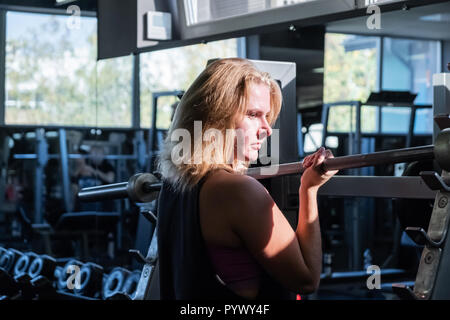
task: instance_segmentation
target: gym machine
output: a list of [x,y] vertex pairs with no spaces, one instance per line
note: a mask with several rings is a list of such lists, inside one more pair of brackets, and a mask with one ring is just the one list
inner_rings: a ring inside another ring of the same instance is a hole
[[[322,145],[325,146],[326,138],[330,136],[341,136],[348,135],[349,140],[348,147],[348,154],[357,154],[362,152],[362,141],[364,137],[372,137],[384,135],[388,136],[389,134],[382,133],[383,130],[382,125],[383,109],[386,105],[390,108],[395,107],[405,107],[410,109],[410,116],[408,126],[408,130],[404,133],[399,133],[400,136],[405,136],[405,147],[411,147],[413,144],[414,127],[417,117],[417,111],[431,108],[431,105],[415,105],[413,102],[418,94],[401,91],[382,91],[380,92],[372,92],[366,102],[356,101],[342,101],[324,104],[322,110],[322,119],[323,127]],[[355,124],[349,121],[350,129],[348,133],[334,132],[329,129],[329,117],[331,110],[336,107],[349,107],[350,114],[349,119],[353,119],[353,113],[355,113]],[[378,127],[374,133],[370,132],[363,132],[361,120],[362,107],[376,107],[377,116],[379,120]]]
[[[1,179],[0,186],[0,191],[4,191],[7,171],[8,159],[10,151],[8,145],[8,135],[17,132],[31,131],[35,137],[35,153],[20,153],[12,154],[12,160],[35,160],[34,195],[33,204],[34,214],[31,220],[35,224],[43,224],[45,209],[45,169],[48,164],[49,160],[55,159],[59,161],[59,168],[61,176],[61,193],[65,212],[72,212],[74,205],[72,201],[69,169],[70,171],[69,160],[85,157],[77,153],[69,153],[67,131],[71,130],[83,132],[89,129],[81,127],[33,126],[4,126],[7,131],[0,134],[0,162],[2,170],[0,174]],[[157,124],[161,115],[160,97],[175,97],[179,100],[185,92],[181,90],[173,91],[160,91],[152,93],[152,101],[151,126],[148,130],[148,140],[145,139],[144,129],[133,129],[129,130],[113,128],[91,129],[91,134],[104,131],[114,133],[116,132],[126,134],[128,130],[134,133],[133,154],[122,154],[121,143],[118,144],[117,154],[106,154],[104,159],[115,161],[115,173],[117,181],[122,181],[128,176],[125,161],[135,161],[136,172],[153,171],[153,164],[159,144],[163,140],[165,130],[158,128]],[[48,131],[57,131],[58,141],[58,153],[49,153],[49,143],[46,135]],[[115,142],[121,142],[117,139],[120,135],[115,135]],[[117,211],[121,212],[120,203],[118,203]],[[0,208],[4,200],[0,199]]]

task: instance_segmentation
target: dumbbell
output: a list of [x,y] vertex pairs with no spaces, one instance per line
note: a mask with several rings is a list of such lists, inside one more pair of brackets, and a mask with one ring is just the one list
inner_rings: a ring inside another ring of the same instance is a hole
[[80,270],[79,280],[80,282],[79,287],[75,286],[74,291],[75,294],[93,298],[101,296],[102,287],[103,283],[103,267],[94,263],[88,262],[83,265]]
[[0,267],[4,269],[9,273],[12,274],[15,263],[23,254],[23,253],[17,250],[11,248],[4,252],[0,259]]
[[14,276],[17,276],[28,272],[28,270],[31,264],[37,256],[35,253],[31,252],[26,252],[28,253],[23,254],[16,262],[14,266],[14,270],[13,272]]
[[134,298],[141,275],[141,270],[135,270],[131,273],[130,273],[126,279],[121,291],[126,294],[132,299]]
[[[14,269],[14,280],[19,288],[21,299],[26,300],[34,299],[40,292],[41,287],[33,285],[32,280],[38,277],[46,278],[49,283],[53,278],[56,261],[54,258],[47,255],[37,255],[33,253],[28,253],[23,255],[18,259]],[[31,257],[32,261],[29,261]]]
[[136,294],[138,284],[140,280],[141,272],[140,270],[136,270],[132,272],[126,277],[126,278],[121,289],[109,295],[106,299],[107,300],[132,300]]
[[122,293],[122,289],[126,279],[130,274],[131,272],[128,270],[121,267],[115,267],[110,273],[107,277],[103,289],[103,297],[104,299],[108,299],[112,298],[115,294],[120,293]]
[[50,280],[50,281],[53,280],[55,268],[56,268],[56,261],[53,257],[46,255],[39,255],[41,256],[36,256],[34,260],[31,263],[28,270],[28,274],[30,277],[32,279],[38,276],[43,276]]
[[[47,287],[44,283],[51,283],[53,276],[56,263],[55,259],[46,255],[39,256],[32,252],[29,252],[24,254],[14,249],[9,249],[2,255],[1,262],[8,270],[4,268],[0,268],[0,294],[6,295],[8,299],[15,300],[15,299],[28,300],[34,299],[38,295],[45,295],[49,296]],[[41,278],[37,282],[33,281],[37,277]]]
[[70,283],[68,283],[69,277],[75,273],[78,267],[80,270],[83,264],[83,263],[75,259],[71,259],[65,264],[60,273],[60,276],[58,280],[57,278],[57,286],[58,290],[64,291],[73,292],[74,287],[71,286],[74,285],[74,281],[70,281]]

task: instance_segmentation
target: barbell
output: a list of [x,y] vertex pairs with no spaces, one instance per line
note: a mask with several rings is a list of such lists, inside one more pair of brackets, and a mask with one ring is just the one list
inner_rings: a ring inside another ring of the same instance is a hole
[[[325,159],[321,166],[322,171],[338,170],[388,164],[418,161],[434,159],[443,170],[450,171],[450,127],[441,131],[435,140],[435,144],[417,147],[407,148],[376,152],[367,154],[359,154]],[[149,173],[134,174],[127,183],[126,182],[87,188],[82,189],[78,194],[78,198],[83,201],[95,201],[128,197],[135,202],[149,202],[157,198],[160,189],[162,184],[155,176]],[[302,161],[263,167],[249,168],[246,174],[257,179],[263,179],[287,175],[297,174],[301,174],[304,170]]]
[[86,202],[93,201],[109,200],[110,199],[129,198],[135,202],[143,202],[141,203],[150,202],[157,198],[160,189],[162,184],[153,174],[147,173],[139,173],[134,175],[126,182],[105,185],[93,187],[83,188],[78,194],[79,199]]

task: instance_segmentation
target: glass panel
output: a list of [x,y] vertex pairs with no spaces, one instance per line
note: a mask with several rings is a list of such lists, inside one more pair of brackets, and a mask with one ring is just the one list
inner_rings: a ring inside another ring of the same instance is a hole
[[128,56],[98,61],[97,72],[97,96],[98,106],[97,125],[107,127],[130,127],[132,124],[132,110],[131,106],[132,100],[132,80],[133,60],[132,55]]
[[304,146],[304,152],[307,153],[313,152],[317,150],[321,145],[322,144],[323,130],[323,125],[320,123],[316,124],[313,124],[309,126],[308,131],[305,135]]
[[416,116],[414,126],[414,134],[432,134],[433,132],[433,111],[430,107],[429,109],[417,109],[416,112]]
[[428,104],[432,103],[433,94],[432,79],[433,74],[439,72],[438,51],[439,48],[438,41],[397,39],[391,38],[384,38],[384,48],[383,53],[384,57],[383,64],[383,90],[397,90],[410,91],[418,95],[414,102],[416,104]]
[[382,120],[381,127],[382,133],[398,133],[407,134],[409,129],[409,124],[411,112],[411,109],[407,107],[382,107]]
[[354,107],[342,105],[343,106],[334,106],[329,109],[328,122],[327,132],[347,132],[354,131],[356,123],[356,115]]
[[378,125],[379,121],[378,116],[378,107],[374,106],[362,106],[361,111],[361,132],[366,133],[374,133],[378,132]]
[[167,130],[170,126],[174,111],[179,100],[178,97],[172,96],[164,96],[158,98],[158,102],[157,119],[156,127],[159,129],[163,129]]
[[337,34],[327,33],[325,37],[324,85],[324,103],[331,103],[341,101],[357,100],[365,102],[369,96],[371,91],[376,88],[377,70],[377,37],[371,37]]
[[207,44],[202,44],[183,47],[141,54],[140,58],[141,64],[141,127],[150,127],[151,121],[152,99],[152,92],[165,91],[186,90],[205,67],[209,59],[218,58],[237,57],[237,39],[230,39],[221,41],[211,42]]
[[131,126],[131,72],[132,61],[128,57],[99,62],[97,66],[98,75],[96,73],[97,43],[97,18],[80,17],[79,29],[71,26],[69,16],[13,12],[7,12],[6,57],[6,72],[5,123],[11,124],[68,125],[93,126]]
[[325,141],[325,145],[327,148],[331,148],[335,149],[338,148],[339,144],[339,140],[337,136],[327,136]]

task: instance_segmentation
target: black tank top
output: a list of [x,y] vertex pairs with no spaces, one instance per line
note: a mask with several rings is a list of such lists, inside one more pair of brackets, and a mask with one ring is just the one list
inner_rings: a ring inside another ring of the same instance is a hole
[[[216,277],[214,269],[207,252],[205,242],[202,236],[199,215],[199,193],[204,179],[198,185],[186,192],[175,191],[170,184],[164,180],[158,200],[158,226],[157,230],[160,280],[160,288],[161,300],[245,300],[220,283]],[[284,288],[265,273],[261,278],[259,294],[257,299],[274,300],[293,300],[296,296]]]

